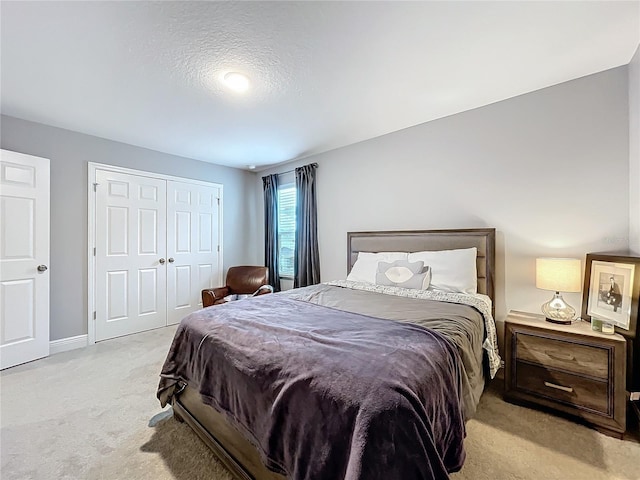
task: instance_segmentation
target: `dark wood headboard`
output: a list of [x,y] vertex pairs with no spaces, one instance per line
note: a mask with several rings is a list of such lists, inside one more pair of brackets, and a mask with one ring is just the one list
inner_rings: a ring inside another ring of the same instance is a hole
[[358,252],[410,252],[444,250],[477,247],[477,263],[478,293],[485,294],[494,300],[495,244],[495,228],[490,228],[477,229],[418,230],[406,231],[347,232],[347,273],[349,273],[358,256]]

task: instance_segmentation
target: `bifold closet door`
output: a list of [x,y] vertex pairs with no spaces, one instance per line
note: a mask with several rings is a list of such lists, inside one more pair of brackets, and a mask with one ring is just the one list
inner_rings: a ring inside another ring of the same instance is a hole
[[166,180],[102,170],[96,170],[96,229],[95,274],[96,337],[97,341],[138,332],[166,325]]
[[50,343],[49,326],[49,312],[50,198],[50,167],[48,159],[2,150],[0,154],[0,369],[5,368],[48,356]]
[[167,253],[168,257],[167,276],[167,321],[169,325],[178,323],[188,314],[202,307],[201,293],[202,289],[214,287],[214,282],[219,281],[218,253],[219,249],[219,203],[220,191],[216,187],[177,181],[167,181]]

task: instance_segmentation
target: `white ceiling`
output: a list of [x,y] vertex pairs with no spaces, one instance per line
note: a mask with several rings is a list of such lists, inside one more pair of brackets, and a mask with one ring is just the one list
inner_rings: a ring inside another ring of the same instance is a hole
[[[322,152],[628,63],[640,40],[640,2],[478,2],[1,2],[1,109],[4,114],[213,163],[244,168],[249,165],[266,166]],[[245,97],[226,91],[218,82],[219,75],[232,70],[247,73],[253,85]]]

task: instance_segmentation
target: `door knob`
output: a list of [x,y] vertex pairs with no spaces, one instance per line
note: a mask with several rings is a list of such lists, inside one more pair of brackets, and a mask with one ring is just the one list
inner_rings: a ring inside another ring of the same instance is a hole
[[165,264],[165,260],[164,258],[160,258],[159,261],[160,264],[163,265]]
[[170,257],[168,260],[169,263],[174,263],[174,258]]
[[45,265],[39,265],[37,268],[38,271],[40,272],[44,272],[49,268]]

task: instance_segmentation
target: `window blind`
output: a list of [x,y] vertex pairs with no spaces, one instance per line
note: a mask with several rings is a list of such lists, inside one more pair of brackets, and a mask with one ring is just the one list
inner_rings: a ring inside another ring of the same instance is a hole
[[294,254],[295,238],[296,220],[295,216],[296,206],[296,191],[295,184],[285,184],[278,187],[278,253],[279,273],[280,277],[293,277],[294,273]]

